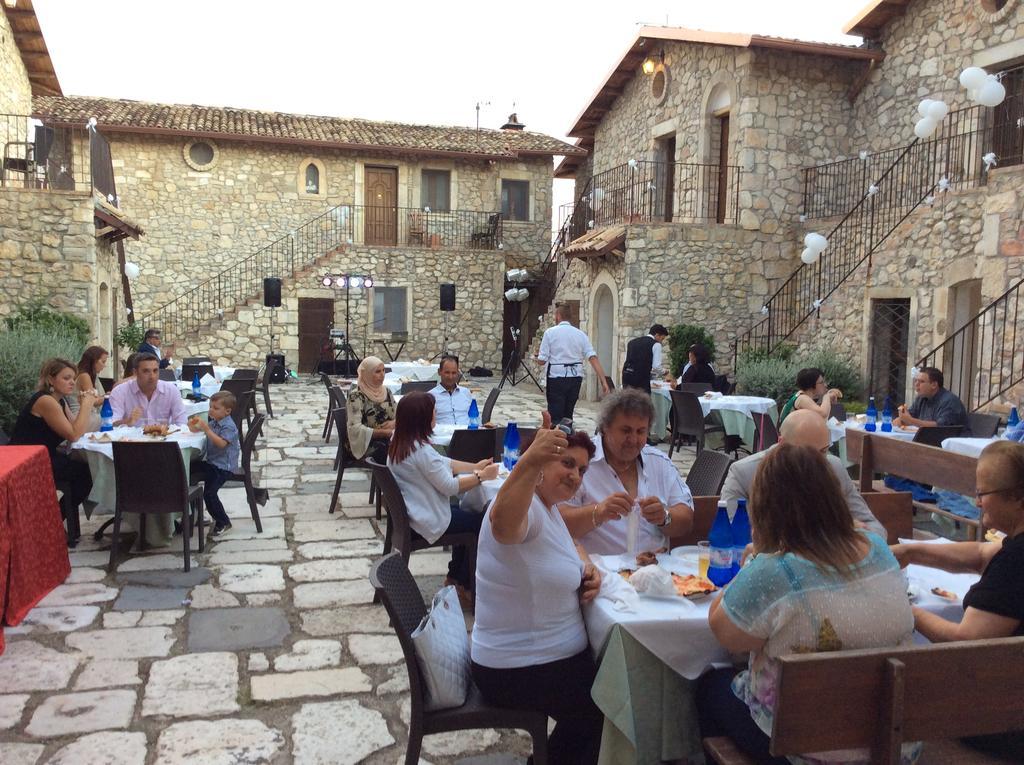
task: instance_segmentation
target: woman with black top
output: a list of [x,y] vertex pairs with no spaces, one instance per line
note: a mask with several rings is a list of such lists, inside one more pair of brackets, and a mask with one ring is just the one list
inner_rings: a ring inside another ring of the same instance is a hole
[[92,484],[91,474],[86,463],[72,460],[57,449],[63,441],[73,442],[87,432],[90,417],[96,402],[96,395],[92,390],[79,393],[80,410],[73,420],[62,398],[73,394],[76,383],[77,367],[67,360],[56,358],[45,361],[42,366],[38,386],[19,414],[11,438],[11,445],[44,445],[49,454],[55,480],[67,482],[70,486],[71,499],[76,507],[88,497]]
[[715,373],[710,364],[710,353],[704,344],[696,343],[689,348],[688,355],[689,364],[676,384],[693,383],[705,383],[715,385]]

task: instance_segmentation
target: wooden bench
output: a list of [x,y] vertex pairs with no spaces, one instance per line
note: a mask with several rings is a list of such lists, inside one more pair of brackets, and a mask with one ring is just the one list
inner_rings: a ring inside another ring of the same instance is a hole
[[[888,544],[896,544],[899,538],[911,538],[913,534],[913,511],[911,495],[906,492],[861,492],[872,513],[886,530]],[[694,522],[688,534],[678,537],[674,537],[669,541],[672,548],[683,545],[695,545],[698,541],[707,539],[717,511],[718,496],[694,496]]]
[[[852,462],[860,464],[860,488],[862,493],[891,491],[881,483],[873,480],[874,473],[888,473],[970,497],[975,496],[976,489],[975,478],[977,459],[931,446],[883,436],[868,434],[856,429],[847,429],[847,457]],[[941,509],[930,503],[913,502],[914,509],[939,515],[973,528],[977,539],[984,540],[984,528],[980,521],[962,517]]]
[[[973,750],[956,740],[961,737],[1008,732],[1024,728],[1024,638],[1018,637],[906,648],[861,650],[784,656],[780,660],[781,667],[770,749],[775,757],[848,748],[870,748],[872,763],[890,764],[900,762],[900,745],[905,741],[926,741],[919,764],[1006,762]],[[710,760],[725,765],[743,765],[754,762],[725,737],[704,739],[704,748]]]

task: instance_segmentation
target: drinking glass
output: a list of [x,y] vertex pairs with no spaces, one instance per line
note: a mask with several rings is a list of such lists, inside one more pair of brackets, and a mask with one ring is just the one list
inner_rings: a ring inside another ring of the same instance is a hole
[[698,577],[707,578],[710,561],[710,542],[706,540],[702,540],[697,543],[698,551]]

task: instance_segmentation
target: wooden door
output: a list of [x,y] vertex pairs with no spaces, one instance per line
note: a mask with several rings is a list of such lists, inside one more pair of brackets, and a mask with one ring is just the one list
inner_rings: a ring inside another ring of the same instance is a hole
[[330,298],[299,298],[298,306],[299,344],[299,372],[307,373],[316,371],[321,360],[333,360],[329,332],[333,325],[334,309],[334,300]]
[[365,221],[364,242],[369,245],[388,245],[393,246],[397,244],[397,189],[398,185],[397,168],[368,166],[364,170],[364,187]]
[[1000,166],[1016,165],[1024,162],[1024,67],[1006,72],[1001,81],[1006,90],[1006,97],[1002,103],[994,108],[992,114],[992,149],[997,156]]
[[727,113],[719,117],[719,145],[717,190],[716,199],[716,222],[724,223],[726,218],[728,185],[729,141],[729,114]]
[[662,220],[669,222],[673,221],[674,207],[674,193],[676,184],[675,171],[676,139],[674,135],[662,140],[662,153],[664,165],[663,181],[663,201]]

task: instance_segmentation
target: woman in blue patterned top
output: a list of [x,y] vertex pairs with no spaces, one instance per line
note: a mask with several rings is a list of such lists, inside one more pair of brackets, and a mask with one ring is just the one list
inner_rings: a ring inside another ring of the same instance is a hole
[[[837,480],[822,454],[811,447],[783,444],[771,451],[761,464],[751,490],[750,509],[754,556],[710,608],[709,623],[720,644],[733,653],[749,652],[748,670],[737,673],[733,669],[715,670],[701,678],[697,699],[702,736],[726,735],[758,762],[788,762],[785,758],[772,758],[768,751],[778,684],[779,658],[784,654],[898,646],[910,643],[914,627],[904,576],[884,540],[872,533],[857,530]],[[797,763],[868,763],[870,753],[865,749],[813,753],[787,759]],[[915,762],[921,747],[917,742],[903,745],[903,763]]]

